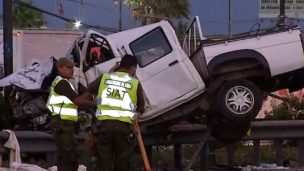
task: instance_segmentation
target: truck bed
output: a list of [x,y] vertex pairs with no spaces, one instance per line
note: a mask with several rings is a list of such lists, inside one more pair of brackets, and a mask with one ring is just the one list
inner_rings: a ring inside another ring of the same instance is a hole
[[252,31],[238,34],[234,35],[231,36],[231,38],[227,37],[219,37],[217,38],[215,37],[207,39],[201,40],[201,45],[204,46],[208,46],[225,42],[230,42],[237,41],[245,39],[253,38],[253,37],[269,35],[277,33],[284,32],[290,30],[294,30],[300,28],[297,26],[292,26],[292,27],[281,29],[273,29],[275,28],[260,30]]

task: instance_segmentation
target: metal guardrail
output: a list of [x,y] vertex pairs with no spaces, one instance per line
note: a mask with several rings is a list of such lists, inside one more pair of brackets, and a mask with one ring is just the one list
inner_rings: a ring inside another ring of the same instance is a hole
[[[304,138],[304,120],[276,121],[272,121],[255,121],[251,123],[251,132],[249,136],[244,137],[244,140],[261,140],[282,139],[288,139],[290,138],[295,139]],[[203,135],[208,128],[204,125],[200,125],[196,124],[191,129],[191,125],[187,125],[183,126],[187,129],[180,128],[172,131],[168,130],[164,131],[163,130],[154,132],[147,130],[143,131],[144,135],[145,144],[149,146],[171,144],[191,144],[200,142]],[[214,137],[210,137],[208,141],[215,141]]]
[[[55,163],[56,147],[51,134],[45,132],[33,131],[14,131],[20,147],[20,153],[42,153],[46,154],[46,162],[48,167],[54,165]],[[9,152],[9,150],[3,146],[8,139],[9,138],[9,134],[8,133],[4,131],[0,131],[0,154],[7,153]],[[84,149],[84,138],[80,135],[78,138],[78,151],[83,153]],[[86,162],[86,155],[81,155],[81,159],[80,161]]]
[[[276,153],[276,163],[281,166],[283,162],[282,148],[283,149],[282,141],[286,139],[294,139],[298,141],[297,159],[298,167],[304,167],[304,120],[296,120],[272,121],[268,121],[255,121],[251,123],[251,128],[250,135],[244,137],[244,140],[252,140],[253,144],[252,163],[257,166],[259,166],[261,162],[260,151],[260,140],[273,140],[275,155]],[[172,131],[160,131],[156,132],[146,131],[146,134],[144,134],[144,139],[145,143],[148,147],[160,145],[174,145],[175,167],[181,170],[181,148],[180,150],[182,144],[190,144],[199,143],[206,132],[207,128],[205,125],[195,125],[191,130],[191,125],[187,126],[186,124],[184,131],[182,128]],[[208,145],[205,145],[201,152],[200,159],[201,157],[201,171],[207,171],[208,167]],[[227,147],[227,159],[229,167],[233,167],[234,163],[234,151],[233,144],[229,144]],[[209,137],[208,142],[215,141],[214,137]]]
[[[16,131],[14,132],[18,140],[20,147],[21,152],[30,153],[50,152],[55,152],[56,148],[53,142],[52,135],[44,132],[28,131]],[[0,131],[0,143],[3,145],[9,137],[9,133],[2,131]],[[2,146],[0,146],[0,153],[3,152],[1,153],[8,151]]]
[[[44,132],[28,131],[14,131],[19,143],[21,153],[45,153],[46,155],[46,162],[48,166],[51,166],[55,164],[55,156],[56,148],[54,143],[53,142],[52,135]],[[4,131],[0,131],[0,154],[7,153],[9,153],[9,150],[3,146],[8,139],[10,134]]]
[[[293,120],[291,121],[256,121],[251,123],[251,132],[250,136],[246,136],[243,140],[253,140],[254,151],[253,153],[254,165],[260,165],[260,153],[259,148],[260,144],[260,140],[274,140],[277,164],[282,165],[282,140],[287,139],[293,139],[298,140],[299,144],[297,153],[298,163],[298,167],[304,167],[304,120]],[[143,130],[143,138],[148,151],[153,146],[174,144],[175,161],[175,165],[181,167],[181,144],[192,144],[200,142],[206,130],[206,125],[190,125],[183,129],[176,129],[169,131],[159,131],[155,132]],[[45,153],[47,157],[47,165],[52,166],[55,162],[55,158],[56,148],[52,139],[52,135],[44,132],[30,131],[15,131],[15,134],[19,142],[21,153]],[[6,132],[0,131],[0,153],[8,153],[7,149],[2,146],[10,136]],[[228,152],[227,157],[228,165],[234,165],[234,157],[233,144],[226,147]],[[86,156],[84,152],[84,140],[83,136],[79,136],[78,147],[81,152],[82,161],[86,160]],[[203,148],[200,159],[207,159],[208,151],[207,146]],[[208,161],[201,160],[202,171],[207,170],[208,166]],[[215,141],[214,137],[210,137],[207,141]]]

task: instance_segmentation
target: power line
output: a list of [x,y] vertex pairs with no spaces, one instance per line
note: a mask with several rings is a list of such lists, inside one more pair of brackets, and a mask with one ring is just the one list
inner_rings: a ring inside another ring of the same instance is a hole
[[[12,0],[13,3],[21,6],[25,6],[26,7],[43,13],[49,15],[63,20],[70,23],[74,23],[77,21],[66,17],[65,17],[52,13],[36,7],[26,3],[22,2],[19,0]],[[87,28],[93,28],[106,31],[109,32],[118,32],[118,29],[107,27],[97,26],[91,25],[84,23],[82,23],[83,26]]]
[[82,3],[76,0],[65,0],[68,1],[79,4],[81,4],[79,5],[83,4],[87,6],[93,7],[93,8],[106,10],[111,11],[118,10],[116,9],[107,8],[103,7],[97,6],[93,4],[85,2]]

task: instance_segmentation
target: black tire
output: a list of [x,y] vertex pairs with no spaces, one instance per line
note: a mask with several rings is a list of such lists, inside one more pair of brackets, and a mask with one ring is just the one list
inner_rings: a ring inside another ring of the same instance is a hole
[[252,121],[256,117],[260,110],[262,106],[263,99],[261,91],[249,80],[242,79],[240,80],[232,80],[224,83],[219,90],[216,98],[217,110],[218,114],[224,117],[228,120],[236,123],[237,124],[245,124]]
[[220,120],[217,120],[215,124],[212,125],[211,131],[211,135],[216,139],[221,142],[226,143],[230,143],[243,140],[244,135],[245,137],[250,127],[250,122],[247,123],[237,124],[227,120],[224,118],[217,118]]

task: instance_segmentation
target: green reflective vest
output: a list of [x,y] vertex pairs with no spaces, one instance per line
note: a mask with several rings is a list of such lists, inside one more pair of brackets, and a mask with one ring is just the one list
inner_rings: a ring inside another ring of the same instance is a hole
[[112,73],[107,73],[103,74],[99,87],[97,97],[97,105],[96,116],[98,120],[117,120],[125,122],[132,123],[132,119],[134,115],[136,109],[137,99],[137,90],[139,82],[138,80],[126,73],[122,72],[116,72]]
[[51,91],[48,100],[47,104],[47,108],[52,112],[52,116],[59,115],[60,115],[60,118],[64,120],[71,120],[76,122],[78,118],[77,111],[77,107],[70,99],[65,96],[57,94],[54,90],[55,86],[62,80],[66,80],[70,85],[75,92],[75,89],[73,85],[67,79],[60,77],[62,76],[57,76],[53,82],[51,86]]

